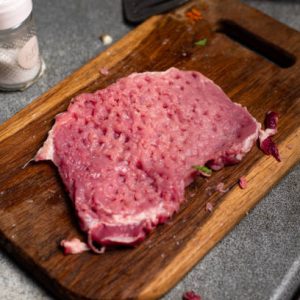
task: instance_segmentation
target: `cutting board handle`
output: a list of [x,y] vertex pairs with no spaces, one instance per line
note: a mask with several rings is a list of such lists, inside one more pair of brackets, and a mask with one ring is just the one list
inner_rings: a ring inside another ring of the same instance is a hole
[[[300,39],[297,31],[277,21],[271,17],[251,7],[243,5],[240,1],[236,1],[235,5],[232,5],[233,0],[223,2],[220,13],[220,6],[217,6],[217,15],[222,15],[222,20],[217,20],[215,31],[224,31],[224,25],[225,23],[238,26],[248,33],[252,33],[260,42],[264,41],[263,47],[272,45],[276,48],[278,53],[285,55],[287,60],[284,64],[289,65],[284,67],[291,67],[297,64],[297,59],[300,55]],[[231,5],[226,5],[226,2],[230,3]],[[282,48],[282,52],[278,50]]]
[[278,66],[282,68],[288,68],[294,65],[296,61],[296,57],[292,54],[288,52],[283,48],[278,46],[256,34],[249,31],[243,27],[233,21],[229,20],[220,20],[218,23],[218,27],[217,31],[226,35],[226,36],[239,43],[243,46],[259,54],[267,59],[271,61]]

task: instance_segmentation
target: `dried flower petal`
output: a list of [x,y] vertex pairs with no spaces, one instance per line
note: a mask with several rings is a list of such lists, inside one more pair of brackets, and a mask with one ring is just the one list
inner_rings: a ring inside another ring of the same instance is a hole
[[104,45],[106,46],[107,45],[111,44],[113,42],[113,38],[109,35],[108,34],[104,34],[99,37],[99,38],[103,44]]
[[265,121],[265,127],[266,129],[270,128],[271,129],[275,129],[277,130],[278,121],[279,119],[279,115],[275,112],[270,111],[266,114]]
[[276,160],[280,162],[281,160],[279,152],[277,146],[272,140],[271,136],[269,136],[261,141],[260,139],[260,147],[263,152],[268,155],[272,155]]
[[259,135],[259,139],[260,147],[263,152],[268,155],[272,155],[276,160],[280,162],[281,160],[278,149],[276,145],[273,141],[271,137],[277,133],[277,128],[279,116],[276,112],[269,111],[266,115],[265,121],[265,125],[266,129],[264,130],[260,130]]
[[185,292],[182,297],[183,300],[201,300],[201,299],[200,295],[196,294],[194,291],[187,291],[189,292]]
[[195,45],[200,46],[205,46],[207,42],[207,38],[204,38],[200,40],[199,39],[196,43],[195,41]]

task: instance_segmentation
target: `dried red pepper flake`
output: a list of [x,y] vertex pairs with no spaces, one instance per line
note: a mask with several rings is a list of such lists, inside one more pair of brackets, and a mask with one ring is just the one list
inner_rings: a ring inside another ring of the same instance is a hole
[[188,291],[184,293],[182,297],[182,300],[201,300],[201,299],[200,295],[197,294],[193,291]]
[[196,16],[202,17],[200,16],[202,16],[200,11],[196,8],[192,8],[191,12]]
[[203,18],[202,14],[200,10],[194,7],[185,14],[188,19],[193,22],[196,21],[203,19]]

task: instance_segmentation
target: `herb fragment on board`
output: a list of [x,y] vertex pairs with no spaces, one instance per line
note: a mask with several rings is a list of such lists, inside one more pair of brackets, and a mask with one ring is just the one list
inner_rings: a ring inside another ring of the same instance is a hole
[[277,131],[279,117],[278,113],[272,111],[268,111],[270,112],[267,112],[264,123],[265,123],[265,127],[271,129],[275,129],[274,135]]
[[200,46],[205,46],[207,42],[207,38],[203,38],[205,39],[201,39],[196,42],[195,41],[195,45]]
[[196,165],[194,166],[193,167],[193,168],[203,175],[207,177],[211,176],[212,172],[212,170],[205,166]]

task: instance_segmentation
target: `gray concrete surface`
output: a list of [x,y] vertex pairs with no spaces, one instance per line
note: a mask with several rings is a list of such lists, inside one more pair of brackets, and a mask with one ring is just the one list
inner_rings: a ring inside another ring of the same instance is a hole
[[[276,186],[232,232],[209,253],[180,283],[163,298],[164,300],[179,299],[184,291],[193,289],[200,294],[204,300],[247,299],[269,299],[273,300],[290,299],[300,282],[300,167],[299,164]],[[123,23],[121,12],[121,0],[88,0],[84,1],[76,0],[53,1],[41,0],[34,0],[34,11],[39,34],[40,46],[47,65],[46,74],[33,86],[24,92],[8,93],[0,93],[0,124],[6,120],[52,86],[104,49],[98,38],[101,33],[109,33],[116,41],[132,29]],[[0,300],[23,300],[54,299],[46,292],[31,278],[30,274],[23,271],[5,254],[0,251]],[[245,0],[243,1],[262,10],[290,26],[300,30],[300,1],[283,1]]]

